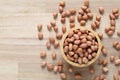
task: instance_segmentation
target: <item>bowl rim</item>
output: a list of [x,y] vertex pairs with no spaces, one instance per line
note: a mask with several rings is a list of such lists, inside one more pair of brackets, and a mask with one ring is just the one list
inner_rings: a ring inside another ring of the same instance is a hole
[[[72,65],[78,67],[85,67],[90,65],[96,61],[100,55],[101,51],[101,47],[102,47],[100,39],[96,33],[96,32],[91,29],[81,26],[80,27],[76,27],[69,30],[64,34],[60,43],[61,53],[66,62],[67,62]],[[71,61],[67,59],[66,55],[64,54],[63,45],[65,39],[69,33],[70,32],[77,29],[82,29],[82,28],[86,29],[93,33],[95,36],[98,42],[98,49],[96,57],[91,60],[91,61],[86,64],[79,64]]]

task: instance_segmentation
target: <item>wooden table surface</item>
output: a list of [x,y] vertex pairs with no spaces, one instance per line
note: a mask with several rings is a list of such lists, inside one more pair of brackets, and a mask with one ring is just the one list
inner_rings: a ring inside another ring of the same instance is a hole
[[[0,0],[0,80],[60,80],[59,73],[55,74],[52,72],[50,72],[45,69],[41,69],[40,65],[43,60],[39,58],[40,52],[40,51],[45,50],[47,51],[47,56],[45,60],[49,63],[51,63],[56,64],[57,60],[62,59],[59,48],[56,50],[52,47],[50,51],[48,51],[47,50],[45,44],[47,40],[49,35],[55,35],[54,31],[50,32],[47,31],[46,24],[50,22],[52,19],[52,13],[56,11],[58,12],[58,5],[60,1],[61,0]],[[104,32],[104,27],[106,26],[110,26],[109,23],[109,14],[113,8],[119,8],[120,11],[120,0],[90,0],[90,8],[94,15],[100,14],[98,12],[98,7],[103,6],[105,9],[105,13],[102,17],[102,18],[99,30],[98,28],[96,32],[101,32],[104,34],[104,38],[102,42],[102,43],[108,50],[108,55],[107,57],[103,57],[102,55],[99,57],[106,58],[109,60],[109,56],[112,54],[116,56],[117,59],[118,57],[118,51],[112,48],[112,42],[116,40],[120,42],[120,37],[117,37],[116,31],[114,34],[111,38],[108,38],[106,34]],[[82,80],[93,80],[93,77],[97,75],[101,74],[101,70],[102,66],[97,65],[97,62],[92,65],[95,67],[95,73],[93,74],[88,73],[88,68],[75,68],[74,66],[74,72],[80,72],[83,77]],[[83,0],[66,0],[67,5],[65,9],[74,8],[78,10],[83,4]],[[113,74],[117,72],[117,68],[120,66],[116,67],[115,68],[114,64],[110,64],[108,65],[109,71],[107,75],[106,73],[107,80],[113,80]],[[38,34],[37,27],[36,27],[38,23],[42,23],[43,25],[43,29],[42,31],[44,35],[44,40],[41,41],[37,39],[37,32]],[[51,52],[56,51],[58,55],[56,61],[51,60]],[[68,74],[68,80],[74,80],[73,77],[73,72],[72,74],[68,73],[67,68],[64,68],[66,73]],[[120,19],[116,20],[116,30],[120,29],[120,24],[119,20]],[[61,25],[59,20],[60,18],[57,19],[57,24],[61,31]],[[86,26],[90,26],[91,21],[88,21],[86,25]],[[68,67],[68,65],[65,61],[64,65]],[[76,26],[80,26],[79,25],[76,21]],[[68,28],[68,23],[66,25]]]

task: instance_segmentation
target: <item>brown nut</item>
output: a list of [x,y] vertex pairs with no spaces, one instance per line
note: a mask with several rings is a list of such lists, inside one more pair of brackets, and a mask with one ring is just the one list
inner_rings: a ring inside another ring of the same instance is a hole
[[72,66],[70,66],[69,65],[68,70],[71,74],[73,71],[73,70]]
[[62,80],[66,80],[67,76],[65,73],[60,73],[60,76]]
[[38,31],[41,31],[42,29],[42,24],[38,24],[37,29],[38,27]]
[[58,8],[60,13],[62,13],[64,11],[63,7],[59,6],[59,8]]
[[106,80],[106,78],[104,74],[101,74],[100,76],[100,80]]
[[81,79],[81,75],[79,73],[75,73],[74,77],[75,79],[76,80],[80,80]]
[[87,23],[86,22],[85,20],[81,20],[80,23],[81,26],[83,26]]
[[87,7],[85,6],[81,6],[81,9],[84,11],[86,11]]
[[115,14],[114,15],[117,20],[119,17],[119,13],[117,13]]
[[71,15],[75,15],[76,13],[76,9],[71,9],[69,10],[71,14]]
[[110,24],[111,26],[115,26],[116,24],[115,20],[110,20]]
[[93,19],[93,14],[91,13],[87,13],[87,15],[89,19]]
[[117,33],[118,36],[120,36],[120,30],[118,30]]
[[101,15],[102,14],[104,13],[104,8],[103,7],[99,7],[99,11]]
[[114,41],[112,45],[114,46],[112,47],[116,47],[117,44],[118,46],[119,42],[118,41]]
[[69,17],[71,14],[69,10],[67,10],[66,13],[66,17]]
[[46,56],[47,56],[45,51],[42,51],[40,54],[41,59],[42,58],[46,58]]
[[105,74],[106,73],[110,70],[106,67],[103,67],[102,70]]
[[54,69],[54,65],[52,64],[48,64],[47,67],[48,71],[52,71]]
[[49,41],[47,41],[46,44],[47,49],[50,49],[51,47],[51,45]]
[[89,0],[84,0],[84,6],[89,7]]
[[58,28],[59,27],[55,26],[53,27],[55,32],[58,32]]
[[86,64],[88,63],[88,59],[85,57],[83,57],[82,62]]
[[96,26],[95,22],[92,22],[91,24],[91,28],[94,30],[96,30]]
[[62,38],[62,34],[60,33],[56,33],[56,37],[57,39],[61,39]]
[[56,52],[53,52],[52,54],[52,58],[54,61],[57,57]]
[[117,49],[115,50],[120,50],[120,44],[117,44],[115,48]]
[[111,55],[110,57],[110,61],[113,62],[114,62],[115,58],[116,57]]
[[61,60],[59,60],[57,64],[59,65],[57,66],[62,66],[63,65],[63,61]]
[[98,37],[102,40],[103,38],[103,34],[102,33],[98,33]]
[[108,64],[108,60],[107,59],[103,59],[103,61],[102,65],[105,66]]
[[66,31],[66,26],[62,26],[62,32],[65,33]]
[[41,63],[41,68],[42,68],[46,67],[47,63],[48,62],[44,61]]
[[82,19],[82,15],[80,13],[77,17],[78,22],[80,22]]
[[60,74],[63,70],[63,66],[58,66],[58,71]]
[[66,12],[64,10],[61,14],[61,17],[64,18],[66,17]]
[[52,28],[51,24],[47,24],[47,28],[50,32],[52,29]]
[[111,12],[109,15],[110,20],[115,20],[115,14],[114,16]]
[[71,24],[72,23],[75,21],[75,17],[73,16],[71,16],[69,20]]
[[83,16],[84,14],[84,12],[81,8],[78,12],[79,14]]
[[39,40],[42,40],[43,38],[43,33],[41,32],[39,32],[38,35]]
[[97,21],[100,21],[101,20],[101,16],[99,15],[97,15],[96,18]]
[[120,68],[118,68],[118,72],[120,75]]
[[116,66],[120,65],[120,59],[116,59],[115,62],[114,62]]
[[55,41],[54,44],[54,48],[57,48],[59,46],[59,42],[57,41]]
[[119,78],[118,74],[114,74],[113,77],[114,80],[119,80]]
[[59,4],[59,6],[64,7],[65,7],[65,1],[61,1]]
[[75,27],[75,23],[70,23],[70,28],[74,28]]
[[107,32],[109,33],[107,33],[109,37],[113,35],[113,31],[111,30],[109,31]]
[[96,20],[94,22],[96,26],[96,28],[99,28],[100,24],[100,22]]
[[55,73],[58,72],[58,66],[54,66],[53,72]]
[[66,19],[65,18],[61,18],[61,22],[63,25],[66,21]]
[[55,40],[54,37],[50,36],[49,38],[49,42],[53,44],[54,44]]
[[56,22],[55,21],[51,21],[50,23],[52,27],[56,26]]
[[106,48],[104,47],[102,50],[103,55],[105,55],[106,57],[107,53],[108,53]]
[[119,9],[115,8],[112,10],[112,12],[113,14],[118,13],[119,13]]
[[88,16],[87,15],[83,15],[82,17],[82,21],[83,20],[87,21],[88,20]]
[[94,67],[89,67],[89,71],[92,75],[95,71]]
[[56,19],[58,17],[58,13],[54,12],[53,14],[53,18]]

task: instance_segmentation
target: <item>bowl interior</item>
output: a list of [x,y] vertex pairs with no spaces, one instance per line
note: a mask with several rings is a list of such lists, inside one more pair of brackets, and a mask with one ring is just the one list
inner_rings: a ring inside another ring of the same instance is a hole
[[[95,62],[98,57],[99,57],[101,50],[101,44],[100,40],[98,36],[93,30],[85,28],[86,27],[77,27],[73,28],[68,31],[64,34],[62,39],[61,42],[60,46],[61,48],[61,52],[64,59],[70,64],[77,67],[83,67],[88,66]],[[65,54],[63,49],[63,45],[64,41],[69,33],[70,32],[77,29],[81,29],[84,28],[88,30],[94,34],[98,42],[98,50],[95,58],[94,58],[86,64],[80,64],[73,62],[69,60],[68,59]]]

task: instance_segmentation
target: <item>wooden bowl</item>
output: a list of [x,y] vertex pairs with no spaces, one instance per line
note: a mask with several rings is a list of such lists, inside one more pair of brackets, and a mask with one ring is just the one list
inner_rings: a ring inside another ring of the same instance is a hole
[[[60,45],[62,55],[65,60],[66,61],[70,64],[77,67],[85,67],[90,65],[96,61],[100,54],[101,50],[101,44],[100,40],[98,36],[93,30],[85,28],[86,27],[76,27],[74,28],[73,28],[68,31],[63,35]],[[95,35],[98,42],[98,49],[96,57],[94,58],[86,64],[81,64],[73,62],[69,60],[68,59],[65,54],[64,52],[63,45],[64,41],[66,38],[69,32],[70,32],[77,29],[81,29],[84,28],[88,30],[94,34]]]

